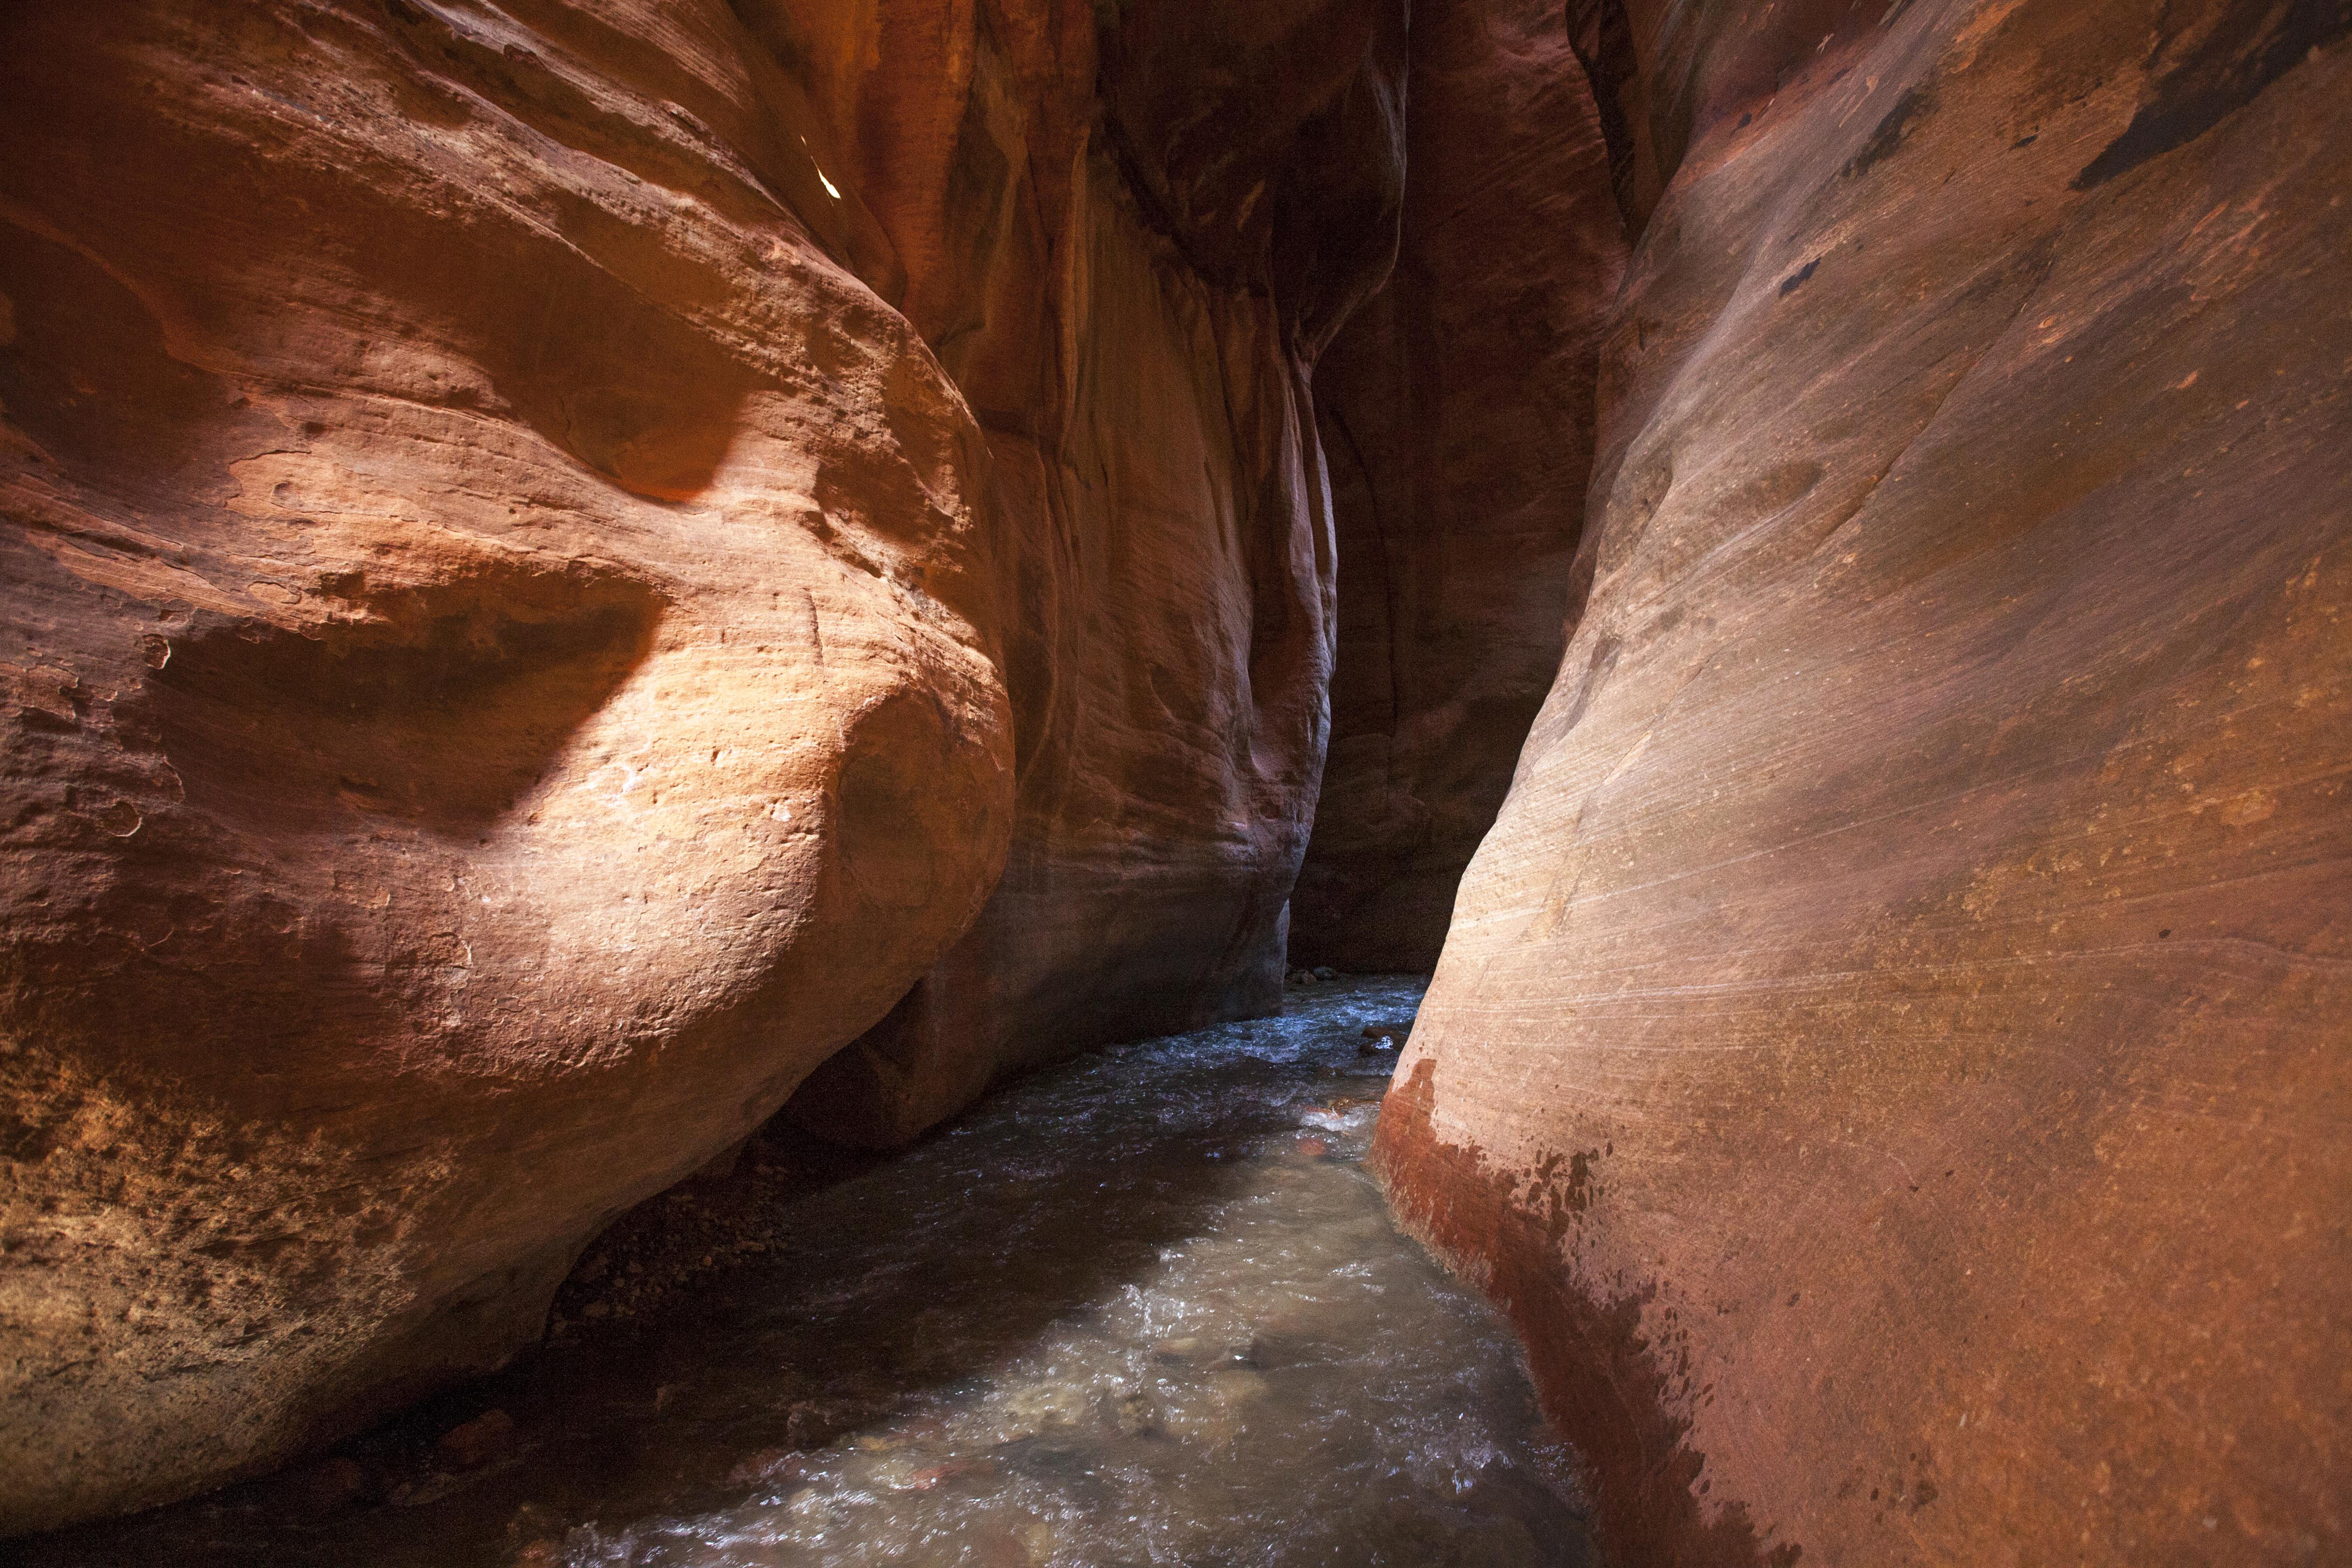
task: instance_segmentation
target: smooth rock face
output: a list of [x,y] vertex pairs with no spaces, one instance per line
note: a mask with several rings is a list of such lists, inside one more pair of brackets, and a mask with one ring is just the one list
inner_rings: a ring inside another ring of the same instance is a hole
[[746,1134],[820,1059],[877,1019],[971,922],[1002,866],[1013,814],[1013,730],[998,637],[1006,598],[977,425],[917,334],[823,250],[791,208],[822,187],[759,50],[722,3],[495,11],[388,5],[21,7],[6,24],[0,308],[7,953],[0,976],[0,1531],[161,1500],[259,1466],[536,1338],[552,1287],[601,1223]]
[[1557,670],[1576,595],[1571,573],[1592,458],[1598,342],[1622,273],[1626,247],[1597,113],[1560,7],[1548,0],[1423,0],[1412,15],[1407,193],[1398,267],[1388,288],[1349,322],[1316,367],[1316,410],[1331,470],[1339,562],[1339,651],[1331,686],[1332,733],[1311,840],[1291,903],[1291,960],[1362,972],[1428,971],[1438,959],[1460,876],[1501,805],[1529,725]]
[[1612,1548],[1626,1563],[2311,1563],[2345,1557],[2352,1437],[2345,1327],[2352,1319],[2352,1068],[2351,605],[2352,15],[2340,6],[1922,0],[1894,7],[1584,7],[1623,47],[1594,68],[1631,169],[1657,182],[1603,367],[1590,598],[1500,818],[1466,876],[1445,952],[1382,1118],[1380,1152],[1399,1209],[1511,1306],[1556,1412],[1593,1461]]
[[1333,544],[1306,371],[1339,321],[1386,277],[1401,197],[1404,4],[1130,5],[1099,41],[1094,4],[461,5],[355,0],[344,6],[136,7],[9,18],[0,327],[10,848],[5,1008],[0,1531],[161,1500],[269,1463],[537,1339],[554,1283],[603,1223],[736,1142],[850,1039],[795,1110],[845,1142],[898,1142],[961,1106],[1004,1069],[1097,1039],[1278,1008],[1285,902],[1304,847],[1328,727]]
[[[959,100],[915,119],[935,129],[919,145],[877,147],[860,181],[970,194],[1016,170],[992,212],[943,234],[919,230],[929,197],[884,213],[908,262],[909,313],[963,385],[995,455],[996,506],[1016,605],[1006,627],[1020,790],[1010,861],[992,899],[961,942],[873,1033],[826,1064],[793,1104],[809,1128],[846,1143],[895,1146],[957,1110],[1002,1074],[1097,1043],[1279,1010],[1286,901],[1312,820],[1328,728],[1334,552],[1328,485],[1306,385],[1309,364],[1334,326],[1387,276],[1402,200],[1402,0],[1313,4],[1126,4],[1095,55],[1092,5],[1075,6],[1089,30],[962,21],[946,68],[887,47],[860,54],[799,37],[777,48],[786,59],[852,59],[866,75],[814,95],[844,105],[898,100],[899,70]],[[939,37],[929,5],[908,28]]]

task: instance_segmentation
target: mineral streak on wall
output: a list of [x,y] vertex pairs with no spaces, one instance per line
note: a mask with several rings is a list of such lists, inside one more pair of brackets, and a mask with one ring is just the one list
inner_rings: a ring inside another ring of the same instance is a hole
[[1556,1413],[1592,1460],[1612,1549],[1628,1563],[2323,1563],[2352,1554],[2352,12],[2336,0],[1925,0],[1703,7],[1583,0],[1572,11],[1636,248],[1603,352],[1585,606],[1498,820],[1466,874],[1437,975],[1384,1111],[1378,1152],[1398,1211],[1511,1307]]
[[1400,187],[1403,0],[1295,4],[515,4],[396,0],[189,4],[13,7],[0,31],[0,571],[8,872],[0,898],[0,1532],[163,1500],[270,1464],[536,1340],[552,1288],[599,1226],[742,1137],[844,1044],[928,1007],[961,1021],[952,1050],[896,1026],[835,1073],[805,1117],[844,1136],[890,1142],[950,1113],[1024,1052],[1277,1005],[1284,907],[1323,755],[1333,564],[1326,486],[1305,384],[1315,353],[1390,265]]

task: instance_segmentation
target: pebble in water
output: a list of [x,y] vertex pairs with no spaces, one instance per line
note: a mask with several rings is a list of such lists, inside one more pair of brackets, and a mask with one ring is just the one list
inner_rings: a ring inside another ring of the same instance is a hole
[[1290,1000],[1290,1015],[1101,1051],[1010,1087],[938,1137],[772,1205],[764,1244],[625,1321],[587,1309],[544,1355],[286,1477],[135,1519],[26,1542],[39,1568],[137,1563],[397,1568],[718,1568],[877,1564],[1108,1568],[1119,1564],[1575,1565],[1593,1560],[1572,1458],[1542,1427],[1513,1340],[1487,1306],[1397,1232],[1360,1163],[1421,981],[1356,977]]

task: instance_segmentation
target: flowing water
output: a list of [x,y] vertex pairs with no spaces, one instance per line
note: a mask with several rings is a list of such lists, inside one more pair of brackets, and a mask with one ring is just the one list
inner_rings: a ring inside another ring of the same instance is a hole
[[414,1413],[301,1471],[128,1521],[14,1544],[42,1568],[166,1563],[405,1568],[910,1564],[1082,1568],[1137,1565],[1580,1564],[1594,1561],[1571,1458],[1542,1428],[1512,1337],[1488,1307],[1395,1230],[1360,1163],[1393,1057],[1361,1039],[1364,1024],[1402,1036],[1422,983],[1367,978],[1292,992],[1288,1016],[1108,1049],[1019,1082],[911,1152],[850,1166],[763,1200],[761,1239],[626,1322],[591,1303],[529,1364]]

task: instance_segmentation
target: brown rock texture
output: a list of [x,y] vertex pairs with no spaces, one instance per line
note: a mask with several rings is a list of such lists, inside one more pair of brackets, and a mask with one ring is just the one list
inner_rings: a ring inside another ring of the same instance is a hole
[[[7,857],[0,1009],[0,1532],[158,1500],[260,1468],[537,1339],[554,1285],[601,1225],[739,1141],[825,1058],[898,1007],[807,1117],[852,1141],[904,1138],[1025,1057],[1278,1004],[1284,900],[1302,850],[1324,748],[1332,542],[1306,367],[1390,262],[1399,195],[1403,4],[1129,5],[1098,48],[1093,5],[369,4],[163,5],[13,12],[0,55],[0,480]],[[857,1070],[902,1038],[930,1054],[895,1078]]]
[[1331,684],[1331,736],[1311,842],[1291,901],[1291,961],[1368,972],[1432,969],[1439,954],[1461,874],[1500,806],[1528,727],[1558,668],[1574,596],[1572,571],[1594,447],[1594,396],[1600,342],[1627,250],[1597,111],[1560,6],[1547,0],[1422,0],[1412,16],[1407,189],[1398,263],[1389,286],[1345,325],[1315,370],[1316,411],[1331,471],[1339,562],[1338,656]]
[[536,1339],[554,1284],[603,1221],[743,1137],[816,1062],[881,1015],[977,912],[1003,859],[1014,792],[983,446],[961,398],[914,331],[826,255],[780,195],[819,184],[723,5],[504,13],[398,5],[25,8],[7,20],[0,384],[8,709],[0,1237],[0,1531],[169,1498],[257,1466]]
[[1444,957],[1381,1121],[1379,1152],[1398,1210],[1511,1307],[1557,1415],[1591,1458],[1613,1552],[1628,1563],[2317,1563],[2345,1557],[2352,1470],[2352,1140],[2351,628],[2352,13],[2340,5],[2019,0],[1685,8],[1637,0],[1576,8],[1638,241],[1602,367],[1588,600],[1498,822],[1467,873]]
[[[960,943],[874,1032],[827,1063],[793,1105],[804,1126],[848,1144],[894,1146],[957,1110],[997,1077],[1092,1044],[1279,1010],[1286,909],[1316,805],[1328,726],[1334,558],[1328,489],[1307,391],[1307,370],[1334,327],[1388,275],[1402,198],[1404,10],[1401,0],[1266,4],[1128,3],[1097,43],[1089,4],[1048,36],[966,16],[945,70],[916,50],[866,53],[856,86],[826,89],[844,103],[900,103],[927,84],[954,98],[930,115],[935,171],[915,179],[920,161],[877,142],[867,179],[967,193],[1016,169],[996,215],[940,236],[915,226],[940,203],[926,195],[883,216],[908,263],[908,311],[962,384],[994,452],[1000,523],[1016,605],[1006,632],[1020,783],[1010,862],[988,906]],[[780,58],[850,58],[797,37],[778,47]],[[927,5],[909,26],[942,26]]]

